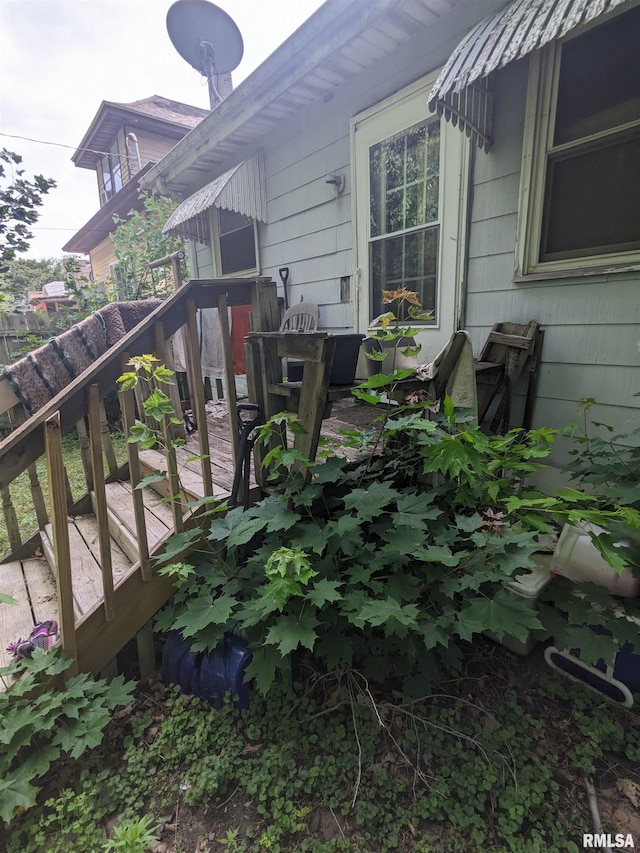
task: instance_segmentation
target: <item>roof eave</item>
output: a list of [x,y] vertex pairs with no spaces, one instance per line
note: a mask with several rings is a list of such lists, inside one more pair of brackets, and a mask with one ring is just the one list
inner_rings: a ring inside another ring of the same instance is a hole
[[[159,183],[164,193],[182,195],[179,178],[192,167],[201,156],[215,150],[220,143],[272,102],[291,85],[333,52],[337,50],[368,23],[393,7],[398,0],[353,0],[347,4],[342,0],[327,0],[324,4],[198,125],[193,129],[146,175],[142,184],[145,189],[155,189]],[[232,163],[221,159],[220,171],[226,170]],[[249,152],[245,151],[235,159],[243,159]],[[192,184],[189,191],[198,188]]]
[[113,220],[115,214],[125,219],[132,209],[142,209],[142,203],[139,199],[139,192],[142,178],[150,171],[154,164],[149,162],[145,167],[86,222],[61,249],[65,252],[80,253],[88,253],[113,232],[117,227]]
[[173,131],[176,139],[181,139],[189,129],[183,124],[141,112],[132,107],[108,101],[102,101],[90,126],[71,158],[75,166],[80,168],[95,169],[96,164],[99,154],[92,152],[95,147],[94,140],[110,117],[121,121],[123,125],[134,118],[141,122],[148,127],[160,129],[165,133]]

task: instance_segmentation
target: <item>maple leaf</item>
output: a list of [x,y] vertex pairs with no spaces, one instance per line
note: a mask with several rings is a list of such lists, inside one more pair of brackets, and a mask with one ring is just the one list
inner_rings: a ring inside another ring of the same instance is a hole
[[299,617],[294,613],[281,616],[269,630],[265,641],[271,645],[277,646],[284,657],[300,645],[312,651],[317,636],[315,630],[320,621],[311,613],[302,613]]

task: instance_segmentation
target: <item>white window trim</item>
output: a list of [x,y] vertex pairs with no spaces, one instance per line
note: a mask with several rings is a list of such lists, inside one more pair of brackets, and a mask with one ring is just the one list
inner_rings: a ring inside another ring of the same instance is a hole
[[254,248],[256,261],[255,267],[237,271],[223,275],[222,270],[222,263],[220,249],[220,238],[219,227],[218,208],[214,206],[209,210],[213,263],[217,278],[228,278],[232,279],[247,276],[260,275],[260,265],[259,244],[258,225],[257,220],[253,219]]
[[[424,326],[419,338],[428,333],[438,333],[444,343],[457,327],[464,284],[465,259],[468,235],[467,214],[469,197],[470,144],[465,134],[441,119],[441,151],[445,153],[441,160],[439,209],[447,212],[442,214],[438,266],[439,298],[445,285],[453,288],[453,308],[449,312],[441,311],[437,324]],[[403,109],[406,104],[418,102],[424,105],[422,118],[432,118],[427,105],[428,96],[439,73],[438,69],[355,116],[351,120],[351,150],[352,218],[354,229],[354,314],[358,331],[366,333],[369,327],[362,314],[364,303],[369,303],[368,262],[369,218],[368,209],[368,186],[365,181],[358,180],[358,159],[360,155],[358,140],[359,128],[390,110]],[[396,130],[392,129],[381,133],[378,142]],[[361,244],[362,234],[366,235],[366,249]]]
[[560,65],[561,43],[556,43],[531,55],[526,105],[516,241],[514,282],[523,281],[601,275],[611,271],[640,270],[640,250],[602,255],[586,256],[545,262],[539,261],[539,255],[545,191],[547,152],[552,146],[552,141]]

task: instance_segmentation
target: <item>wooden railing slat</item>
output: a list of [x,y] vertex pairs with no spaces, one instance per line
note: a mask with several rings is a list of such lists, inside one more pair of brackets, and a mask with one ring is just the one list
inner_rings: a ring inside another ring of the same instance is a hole
[[16,512],[12,500],[11,494],[9,488],[2,488],[0,492],[2,500],[2,506],[10,548],[12,552],[17,550],[21,544],[21,535]]
[[88,410],[89,432],[95,500],[95,513],[98,525],[98,530],[100,553],[100,562],[104,600],[105,618],[109,621],[116,617],[112,560],[104,472],[101,419],[101,409],[98,386],[94,384],[88,388]]
[[32,502],[34,506],[37,521],[39,529],[43,529],[49,521],[48,515],[45,502],[41,484],[38,475],[36,465],[33,464],[28,467],[28,472]]
[[[170,416],[164,415],[161,426],[167,462],[167,473],[170,485],[171,505],[175,531],[180,532],[184,531],[183,514],[186,508],[183,504],[183,497],[181,493],[178,471],[176,450],[173,444],[173,440],[175,433],[174,425],[170,424]],[[156,324],[155,331],[155,351],[158,358],[163,361],[166,354],[164,338],[161,324]]]
[[213,495],[213,487],[210,460],[210,448],[206,417],[206,413],[198,337],[196,310],[196,304],[194,298],[190,296],[186,300],[187,330],[187,355],[191,368],[191,373],[193,385],[191,389],[194,413],[198,427],[198,433],[201,461],[204,495],[209,497]]
[[100,418],[100,423],[103,453],[107,462],[107,468],[111,476],[118,470],[118,465],[108,425],[107,417],[103,400],[101,398],[99,406]]
[[[127,443],[129,466],[129,473],[133,489],[132,491],[134,515],[139,548],[142,579],[148,581],[152,575],[149,553],[148,537],[145,517],[142,491],[135,487],[140,483],[141,479],[138,445],[134,443]],[[135,421],[134,391],[120,391],[119,396],[123,419],[123,425],[127,437]],[[126,363],[129,359],[129,354],[125,352],[122,356],[122,372],[126,372]]]
[[75,628],[71,558],[67,514],[65,469],[62,451],[60,414],[56,411],[46,419],[44,427],[44,438],[51,510],[55,560],[55,571],[57,586],[59,622],[63,650],[75,661],[70,668],[70,674],[77,674],[77,640]]
[[85,421],[83,417],[76,424],[76,430],[79,440],[81,459],[88,491],[90,494],[93,490],[93,476],[89,438]]
[[218,301],[218,308],[220,329],[221,333],[224,367],[227,390],[228,416],[229,421],[233,464],[237,465],[239,450],[239,439],[236,414],[237,404],[237,399],[231,349],[231,343],[228,313],[228,306],[226,294],[220,294]]

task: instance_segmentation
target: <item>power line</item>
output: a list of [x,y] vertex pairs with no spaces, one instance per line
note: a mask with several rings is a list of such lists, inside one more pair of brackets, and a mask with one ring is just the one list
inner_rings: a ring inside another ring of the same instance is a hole
[[129,160],[133,160],[137,165],[138,161],[138,157],[133,155],[109,152],[110,151],[102,151],[86,148],[79,148],[62,143],[32,138],[20,135],[7,133],[0,131],[0,136],[41,144],[64,148],[69,150],[86,152],[102,156],[118,157]]

